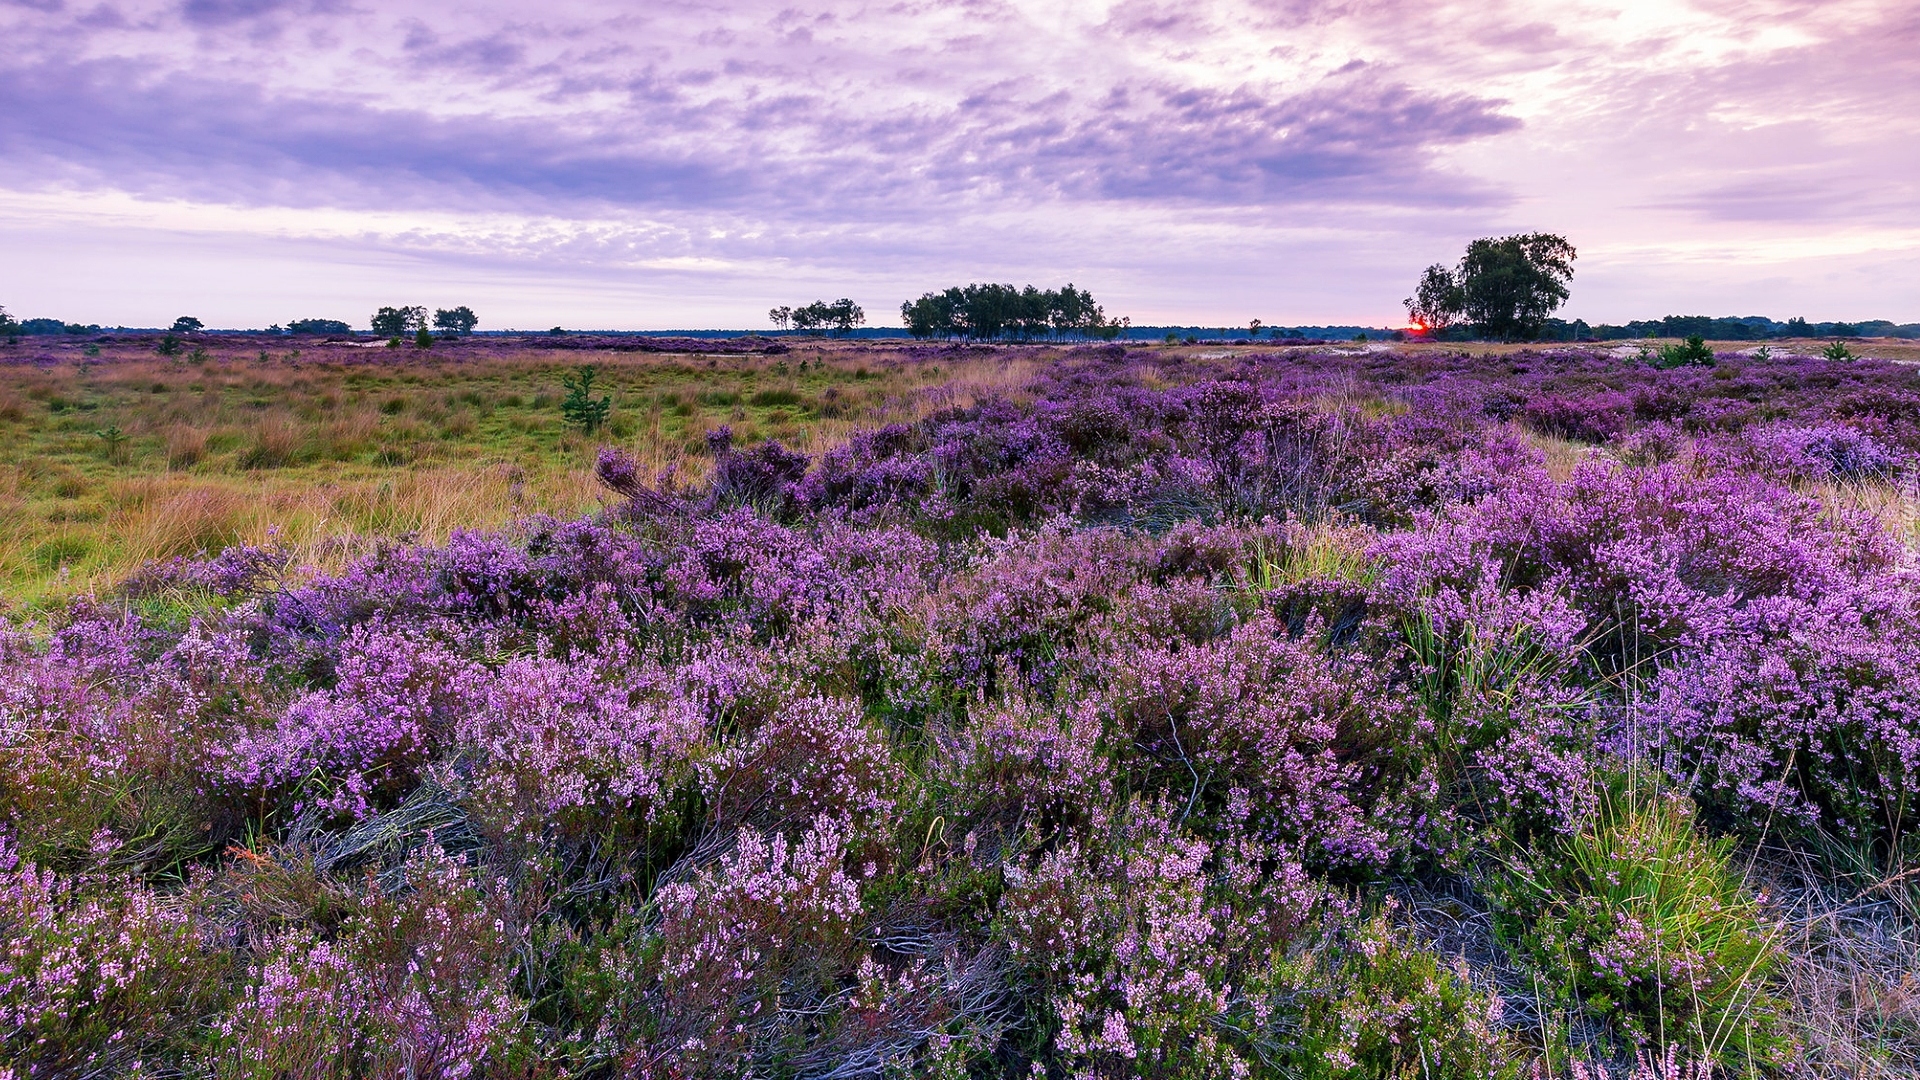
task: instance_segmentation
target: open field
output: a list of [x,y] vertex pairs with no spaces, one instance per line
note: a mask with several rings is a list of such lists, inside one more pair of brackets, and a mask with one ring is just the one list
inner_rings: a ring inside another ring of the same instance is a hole
[[[1920,1061],[1920,369],[1899,356],[1837,362],[1787,351],[1659,371],[1612,350],[1427,346],[797,345],[784,352],[646,353],[478,341],[438,351],[155,357],[138,347],[5,367],[13,594],[0,639],[0,1074],[236,1077],[838,1077],[1678,1080],[1913,1077]],[[604,432],[567,431],[560,378],[591,360],[616,402]]]
[[[209,336],[171,358],[154,356],[153,342],[0,345],[0,570],[0,594],[32,602],[109,585],[145,562],[275,539],[311,561],[335,565],[369,538],[411,536],[438,542],[456,528],[489,528],[531,513],[577,514],[599,505],[590,465],[598,444],[621,445],[653,471],[670,467],[696,482],[706,470],[705,432],[727,424],[743,442],[771,438],[813,453],[835,444],[857,427],[918,418],[929,409],[1022,382],[1030,359],[1022,355],[959,356],[948,362],[903,363],[898,348],[841,348],[806,342],[786,353],[644,353],[554,348],[485,339],[443,344],[428,353]],[[614,399],[608,427],[590,436],[563,422],[564,379],[585,363],[599,369],[595,395]]]
[[[110,585],[146,562],[274,539],[316,565],[339,565],[373,539],[409,536],[439,542],[457,528],[492,528],[532,513],[577,514],[598,506],[602,494],[590,471],[597,445],[621,445],[651,472],[669,468],[696,482],[707,468],[704,433],[727,424],[743,444],[769,438],[816,455],[860,428],[906,420],[986,392],[1009,393],[1065,350],[1044,346],[978,348],[802,341],[789,352],[632,352],[531,339],[445,342],[429,353],[262,337],[211,336],[184,343],[179,356],[158,357],[149,338],[104,343],[31,338],[0,351],[0,594],[35,603]],[[563,422],[563,380],[581,364],[593,364],[614,406],[607,429],[590,437]],[[1457,345],[1372,343],[1324,346],[1324,355],[1451,355]],[[1259,345],[1152,346],[1157,354],[1215,359],[1302,352]],[[1920,345],[1891,339],[1858,345],[1867,355],[1920,363]],[[1774,351],[1815,353],[1822,342],[1778,342]],[[1527,346],[1474,345],[1476,355],[1509,355]],[[1639,343],[1612,344],[1606,354],[1631,357]],[[1717,343],[1729,355],[1754,348],[1753,343]]]

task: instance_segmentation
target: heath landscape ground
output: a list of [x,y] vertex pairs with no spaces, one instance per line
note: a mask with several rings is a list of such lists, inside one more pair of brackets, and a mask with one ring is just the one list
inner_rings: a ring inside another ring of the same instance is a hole
[[0,355],[0,578],[13,603],[0,626],[0,1075],[648,1077],[1900,1077],[1920,1069],[1920,497],[1920,371],[1904,342],[1725,344],[1669,354],[1624,346],[961,344],[464,338],[423,350],[215,336],[12,346]]

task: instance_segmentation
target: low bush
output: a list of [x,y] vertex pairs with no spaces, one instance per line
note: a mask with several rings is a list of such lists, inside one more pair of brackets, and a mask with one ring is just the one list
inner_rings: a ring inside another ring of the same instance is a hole
[[1778,930],[1767,922],[1761,900],[1750,893],[1733,866],[1731,841],[1706,839],[1696,831],[1690,806],[1683,799],[1615,790],[1602,800],[1598,814],[1567,839],[1515,858],[1511,872],[1496,882],[1503,931],[1547,983],[1594,1013],[1619,1020],[1629,1040],[1661,1052],[1671,1047],[1718,1060],[1743,1076],[1785,1063],[1790,1049],[1783,1037],[1770,980],[1779,963]]
[[1650,362],[1653,367],[1660,369],[1668,369],[1688,367],[1710,367],[1716,364],[1716,355],[1699,334],[1687,337],[1683,342],[1662,345],[1651,355]]

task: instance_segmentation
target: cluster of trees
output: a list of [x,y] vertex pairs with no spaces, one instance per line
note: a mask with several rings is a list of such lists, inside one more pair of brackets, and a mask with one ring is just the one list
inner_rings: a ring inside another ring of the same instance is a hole
[[1088,291],[1077,289],[1070,283],[1057,290],[1042,290],[1030,284],[1022,289],[1009,284],[975,283],[924,294],[918,300],[901,303],[901,315],[908,330],[915,338],[958,337],[969,340],[1019,339],[1026,340],[1063,336],[1113,339],[1130,325],[1130,320],[1108,321],[1103,310]]
[[342,335],[351,333],[351,326],[346,322],[341,320],[320,318],[293,319],[285,326],[285,332],[297,335]]
[[784,330],[790,329],[806,332],[826,329],[836,334],[848,334],[854,327],[866,324],[866,316],[862,307],[849,298],[842,298],[834,302],[816,301],[798,308],[784,305],[769,309],[768,317],[775,327]]
[[[369,322],[375,335],[393,338],[422,334],[428,331],[427,309],[423,306],[383,306],[378,309]],[[471,309],[463,305],[452,309],[437,309],[433,315],[432,326],[444,334],[458,336],[471,333],[479,321]]]
[[1413,295],[1404,301],[1411,322],[1438,335],[1463,322],[1478,336],[1508,341],[1536,339],[1549,316],[1568,299],[1576,251],[1564,237],[1543,232],[1474,240],[1454,269],[1436,263],[1425,270]]
[[44,336],[66,334],[76,335],[98,333],[103,329],[97,324],[69,324],[57,319],[35,318],[17,321],[0,308],[0,334],[12,339],[21,336]]

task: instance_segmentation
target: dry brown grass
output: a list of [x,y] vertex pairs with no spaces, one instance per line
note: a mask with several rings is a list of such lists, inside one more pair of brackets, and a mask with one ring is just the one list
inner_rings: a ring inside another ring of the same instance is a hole
[[1903,1080],[1920,1075],[1920,869],[1887,875],[1862,887],[1838,884],[1809,866],[1804,853],[1768,852],[1754,862],[1754,879],[1772,895],[1786,932],[1778,989],[1789,1005],[1787,1015],[1801,1044],[1810,1075],[1848,1080]]

